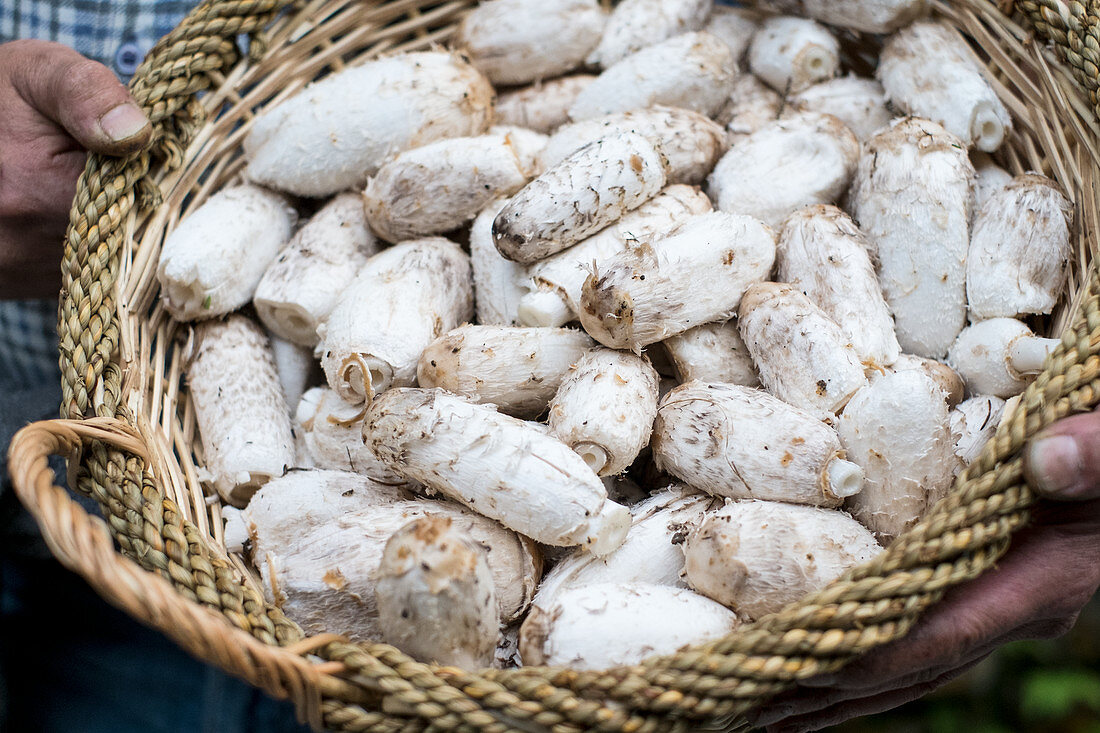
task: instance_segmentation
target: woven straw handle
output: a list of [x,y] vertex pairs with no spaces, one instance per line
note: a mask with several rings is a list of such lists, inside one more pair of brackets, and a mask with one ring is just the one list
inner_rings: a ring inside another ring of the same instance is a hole
[[62,454],[74,465],[80,462],[82,450],[92,445],[107,446],[143,459],[147,457],[142,438],[128,424],[107,417],[84,420],[57,420],[36,422],[18,431],[9,449],[10,468],[16,493],[37,521],[52,553],[65,566],[79,573],[105,600],[144,623],[163,632],[192,655],[233,674],[279,698],[295,699],[303,720],[311,720],[319,727],[320,696],[350,697],[364,703],[377,701],[351,686],[323,677],[326,667],[308,662],[300,655],[339,638],[334,635],[325,635],[283,648],[267,644],[226,624],[222,614],[186,599],[177,585],[148,571],[115,550],[108,524],[84,511],[65,488],[57,485],[47,457]]
[[[130,87],[154,123],[154,150],[121,160],[92,156],[78,186],[65,248],[60,324],[64,416],[75,419],[28,426],[9,450],[16,489],[61,561],[84,575],[105,598],[169,635],[192,653],[278,696],[291,696],[311,724],[370,731],[445,729],[482,730],[696,730],[693,721],[738,715],[794,680],[840,667],[854,655],[901,636],[947,588],[983,573],[1005,551],[1012,533],[1026,522],[1034,497],[1022,480],[1021,448],[1039,429],[1073,412],[1089,410],[1100,401],[1100,282],[1093,267],[1083,303],[1045,370],[1026,391],[1019,406],[932,514],[877,558],[814,595],[726,639],[639,667],[587,672],[532,668],[479,674],[418,664],[386,645],[350,645],[327,637],[301,641],[301,630],[241,584],[236,569],[184,519],[147,470],[140,439],[127,425],[117,355],[119,330],[114,295],[125,223],[138,205],[157,196],[147,179],[153,154],[170,167],[196,127],[195,93],[210,88],[238,60],[237,35],[255,35],[291,0],[213,0],[198,7],[152,50]],[[1052,41],[1096,106],[1100,76],[1100,4],[1033,0],[1016,3],[1041,36]],[[106,522],[92,519],[52,481],[44,456],[84,446],[73,487],[95,497],[105,509]],[[332,662],[311,665],[296,655],[308,650]],[[130,559],[112,551],[111,537]]]

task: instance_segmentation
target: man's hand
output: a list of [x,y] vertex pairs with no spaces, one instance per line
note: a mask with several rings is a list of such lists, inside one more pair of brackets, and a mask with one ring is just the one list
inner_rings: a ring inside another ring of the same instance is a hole
[[62,45],[43,41],[21,40],[0,45],[0,300],[56,296],[60,285],[61,244],[78,177],[84,166],[87,150],[119,156],[139,149],[149,141],[151,125],[111,70]]
[[1003,644],[1022,639],[1054,638],[1070,630],[1079,612],[1100,586],[1100,439],[1100,412],[1063,419],[1038,435],[1029,445],[1025,460],[1029,484],[1047,499],[1037,504],[1031,524],[1015,536],[1011,548],[994,570],[947,593],[942,601],[931,608],[905,638],[872,651],[837,673],[804,681],[799,687],[774,699],[752,716],[752,722],[774,733],[815,730],[859,716],[881,712],[916,699],[965,672]]

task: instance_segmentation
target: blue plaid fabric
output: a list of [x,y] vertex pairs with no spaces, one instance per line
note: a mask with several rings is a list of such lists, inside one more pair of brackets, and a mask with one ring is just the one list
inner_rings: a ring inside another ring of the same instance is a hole
[[[18,39],[35,39],[59,42],[109,67],[124,81],[128,81],[147,52],[161,36],[169,32],[198,0],[0,0],[0,43]],[[58,382],[60,378],[57,363],[56,301],[0,301],[0,390],[7,391],[31,388],[47,381]]]
[[0,301],[0,386],[8,390],[17,390],[34,387],[49,379],[56,381],[60,378],[58,367],[57,302],[52,300],[31,300],[27,301]]
[[159,38],[169,32],[197,2],[197,0],[3,0],[0,4],[0,42],[30,38],[59,42],[76,50],[85,56],[109,66],[125,81],[129,79],[144,56]]

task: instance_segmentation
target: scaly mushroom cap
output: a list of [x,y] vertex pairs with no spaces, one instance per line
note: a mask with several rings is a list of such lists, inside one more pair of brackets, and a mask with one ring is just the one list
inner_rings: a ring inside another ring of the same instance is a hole
[[882,549],[869,531],[845,513],[834,510],[766,501],[743,501],[728,504],[712,513],[688,538],[684,548],[687,581],[692,588],[752,620],[773,612],[813,591],[818,590],[847,570],[875,557]]
[[422,661],[475,669],[486,667],[492,662],[500,635],[500,625],[492,577],[487,562],[488,551],[454,526],[451,518],[429,515],[408,523],[391,536],[384,548],[376,577],[375,593],[383,639]]
[[260,486],[283,473],[294,464],[295,452],[289,412],[266,335],[258,325],[242,315],[231,315],[223,321],[205,321],[196,326],[194,352],[186,368],[186,377],[203,447],[205,467],[210,482],[226,502],[239,507],[244,505]]
[[827,80],[809,87],[792,97],[791,104],[794,109],[812,111],[835,116],[851,129],[860,141],[864,141],[889,124],[894,116],[886,106],[886,94],[881,84],[875,80],[849,75],[844,77]]
[[888,37],[881,53],[876,75],[885,88],[889,101],[904,112],[937,121],[961,140],[964,146],[990,152],[997,149],[1011,129],[1012,121],[1007,110],[983,75],[984,68],[957,30],[942,21],[920,21]]
[[863,490],[845,504],[855,517],[886,543],[916,523],[929,507],[947,492],[960,465],[955,454],[948,409],[943,390],[923,370],[907,370],[884,375],[855,394],[838,420],[838,432],[849,459],[863,468],[865,475]]
[[860,490],[862,471],[844,459],[837,432],[810,414],[758,390],[730,384],[690,382],[671,390],[661,401],[653,431],[652,444],[656,466],[676,476],[692,487],[719,496],[734,498],[756,498],[833,507]]
[[768,124],[733,145],[717,164],[707,180],[707,192],[719,210],[752,216],[777,229],[794,210],[810,205],[836,203],[847,188],[859,162],[860,144],[853,133],[835,117],[808,112],[791,114]]
[[738,72],[737,62],[726,43],[703,31],[682,34],[642,49],[608,68],[591,84],[583,90],[569,110],[569,115],[574,121],[658,105],[687,108],[709,116],[718,111],[728,96],[729,84]]
[[418,366],[418,385],[425,388],[438,387],[470,398],[476,402],[493,404],[502,412],[524,418],[536,418],[543,412],[573,367],[595,343],[582,331],[560,328],[527,328],[466,324],[450,331],[430,344],[421,355]]
[[684,647],[719,638],[733,631],[739,625],[735,614],[713,601],[687,589],[638,583],[624,584],[605,583],[572,589],[559,595],[549,608],[534,607],[521,628],[520,651],[524,665],[568,666],[577,669],[604,669],[615,666],[637,664],[648,657],[673,653]]
[[271,332],[294,343],[312,347],[318,343],[317,328],[329,315],[341,291],[352,282],[368,258],[380,251],[381,245],[367,225],[361,194],[348,192],[336,196],[297,231],[264,273],[253,296],[253,304],[260,319]]
[[1073,218],[1073,206],[1057,183],[1045,176],[1030,174],[1013,179],[1001,189],[992,193],[974,218],[967,270],[967,291],[970,314],[973,319],[1016,316],[1023,314],[1050,314],[1066,284],[1066,272],[1071,254],[1070,229]]
[[415,383],[417,362],[423,350],[435,339],[473,316],[472,278],[469,257],[454,243],[442,238],[435,237],[398,244],[370,258],[353,283],[341,294],[328,318],[319,329],[320,341],[318,350],[328,383],[349,403],[362,404],[392,386],[407,386]]
[[590,74],[573,74],[500,94],[495,105],[495,121],[502,125],[513,125],[548,134],[567,123],[569,119],[567,111],[581,91],[597,78]]
[[479,4],[461,23],[455,35],[454,46],[469,57],[472,64],[482,71],[495,85],[524,84],[561,75],[581,66],[585,58],[599,42],[608,16],[595,0],[494,0]]
[[[582,289],[579,317],[585,330],[605,346],[639,352],[643,346],[662,340],[704,323],[727,319],[734,313],[748,287],[765,279],[771,271],[775,256],[774,231],[751,217],[721,212],[711,212],[690,218],[668,236],[632,246],[608,258],[589,275]],[[693,283],[689,291],[684,288],[685,282]]]
[[762,383],[771,394],[824,420],[841,410],[854,393],[867,383],[859,356],[840,327],[802,293],[787,284],[767,282],[750,286],[741,302],[738,319],[741,335],[756,365]]
[[713,5],[712,0],[624,0],[613,8],[598,45],[586,60],[587,64],[607,68],[633,53],[674,36],[690,31],[700,30],[707,24]]
[[648,359],[625,352],[608,349],[593,349],[580,357],[565,376],[551,402],[548,420],[551,432],[581,455],[592,469],[602,476],[618,474],[628,468],[648,443],[657,409],[659,377]]
[[941,359],[966,322],[966,267],[974,172],[962,141],[935,122],[908,117],[877,133],[867,142],[849,196],[853,217],[868,239],[877,258],[880,284],[895,320],[895,331],[903,351],[931,358]]
[[520,322],[529,326],[560,326],[577,317],[583,285],[592,267],[600,268],[603,261],[637,242],[650,241],[667,235],[693,215],[711,212],[711,202],[700,190],[686,185],[676,184],[667,187],[652,199],[596,234],[564,251],[532,264],[528,269],[529,278],[527,287],[532,288],[532,292],[524,296],[518,308]]
[[662,152],[648,139],[635,133],[628,132],[602,138],[576,151],[525,186],[510,199],[494,220],[492,231],[495,244],[502,255],[509,259],[526,264],[542,259],[592,235],[652,198],[665,186],[668,163]]
[[780,93],[797,93],[814,84],[835,76],[840,68],[839,43],[826,27],[810,19],[791,16],[777,16],[766,18],[752,40],[748,55],[750,68],[754,74]]
[[267,269],[290,238],[297,220],[297,213],[282,196],[255,185],[246,184],[226,188],[216,193],[181,220],[178,226],[166,237],[159,256],[156,275],[161,287],[161,299],[169,313],[179,321],[188,321],[213,318],[235,310],[250,300]]
[[444,138],[482,134],[491,123],[494,92],[488,80],[458,55],[447,52],[421,52],[389,56],[345,69],[312,84],[257,117],[244,140],[247,179],[301,196],[319,197],[354,188],[361,189],[382,163],[401,151]]
[[406,388],[392,390],[378,397],[367,410],[363,431],[364,441],[393,471],[414,479],[539,542],[557,546],[583,545],[600,557],[621,544],[629,527],[629,510],[608,500],[603,484],[582,458],[554,437],[526,422],[497,412],[492,406],[480,405],[444,391]]
[[817,205],[796,211],[785,222],[778,244],[778,279],[801,291],[838,324],[865,365],[877,367],[889,366],[898,358],[900,349],[889,309],[884,299],[869,251],[867,239],[846,214],[834,206]]
[[626,132],[634,132],[645,137],[658,147],[668,160],[668,179],[670,183],[700,184],[728,148],[721,127],[702,113],[688,109],[658,105],[645,109],[637,109],[579,121],[564,125],[551,136],[540,156],[541,166],[549,169],[586,145],[602,138]]
[[[513,145],[513,135],[505,133],[492,133],[475,137],[449,138],[403,152],[383,165],[369,181],[364,196],[364,204],[368,220],[374,232],[388,241],[397,242],[458,229],[472,219],[495,198],[512,195],[526,184],[537,172],[530,158],[519,145]],[[524,130],[527,135],[544,137]]]

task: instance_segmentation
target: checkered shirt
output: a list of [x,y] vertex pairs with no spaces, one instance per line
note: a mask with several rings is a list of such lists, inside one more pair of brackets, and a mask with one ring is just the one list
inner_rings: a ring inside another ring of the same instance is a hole
[[[18,39],[36,39],[54,41],[70,46],[82,54],[109,67],[124,81],[128,80],[156,40],[174,28],[198,0],[0,0],[0,43]],[[15,390],[36,386],[46,380],[60,380],[57,363],[57,301],[10,301],[0,299],[0,389]]]
[[172,30],[189,10],[197,4],[197,0],[3,0],[0,4],[0,42],[31,38],[58,42],[73,48],[82,54],[111,68],[125,81],[133,74],[143,57],[159,38]]

